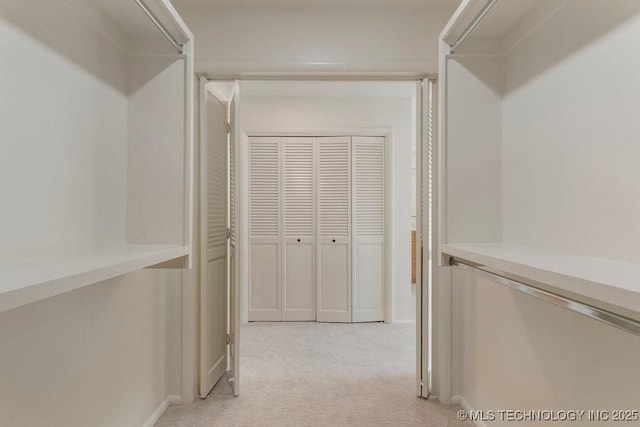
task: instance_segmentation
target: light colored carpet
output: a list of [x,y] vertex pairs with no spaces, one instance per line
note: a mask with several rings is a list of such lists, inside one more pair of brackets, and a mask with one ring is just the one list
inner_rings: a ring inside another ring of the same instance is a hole
[[405,324],[388,325],[384,324],[254,323],[243,327],[241,333],[241,396],[234,398],[226,381],[219,382],[206,400],[197,400],[194,404],[170,407],[156,425],[160,427],[175,426],[444,426],[467,426],[455,419],[458,407],[447,407],[415,396],[415,330],[413,325]]

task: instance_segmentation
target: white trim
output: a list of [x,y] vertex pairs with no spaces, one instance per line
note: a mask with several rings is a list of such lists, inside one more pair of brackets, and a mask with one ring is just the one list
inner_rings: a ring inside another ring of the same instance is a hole
[[432,384],[433,392],[441,403],[447,404],[451,401],[452,391],[452,303],[451,268],[445,265],[440,254],[441,248],[446,240],[446,189],[445,185],[446,173],[446,136],[447,130],[446,103],[447,62],[442,59],[448,50],[448,45],[441,39],[439,45],[440,60],[439,65],[437,110],[437,142],[434,146],[433,201],[433,234],[432,249],[433,253],[432,264],[433,282],[438,284],[432,287],[432,319],[433,323],[432,332]]
[[[463,396],[459,395],[452,395],[451,400],[452,404],[459,405],[463,408],[462,409],[468,413],[474,411],[474,410],[468,402]],[[478,420],[474,420],[473,423],[476,427],[487,427],[487,425],[484,421]]]
[[207,104],[208,92],[207,88],[208,80],[204,78],[199,78],[199,151],[200,157],[199,174],[200,184],[199,205],[200,211],[198,228],[199,232],[199,255],[198,288],[196,309],[195,314],[197,318],[197,345],[196,349],[197,359],[197,378],[196,382],[197,396],[202,397],[204,393],[202,389],[203,385],[203,345],[202,320],[203,288],[207,278],[208,258],[208,242],[206,237],[208,228],[208,195],[207,191],[208,181],[207,177],[208,163],[207,124]]
[[199,135],[199,131],[196,127],[196,123],[199,119],[196,115],[196,104],[198,100],[194,60],[195,55],[194,38],[193,34],[169,0],[162,0],[163,6],[167,9],[170,20],[179,27],[187,41],[183,46],[183,55],[185,59],[185,92],[184,96],[186,105],[185,118],[185,136],[187,143],[185,159],[185,167],[188,178],[185,183],[185,207],[184,212],[186,220],[184,231],[185,243],[190,247],[191,255],[188,260],[188,269],[182,271],[181,283],[182,287],[181,298],[181,390],[182,396],[178,396],[180,401],[193,402],[196,397],[197,382],[195,381],[197,365],[196,359],[198,334],[196,313],[198,278],[194,270],[196,266],[194,259],[197,255],[197,249],[195,245],[199,228],[196,223],[197,213],[195,209],[196,197],[196,173],[198,169],[196,162],[196,139]]
[[384,164],[385,172],[384,180],[385,184],[384,221],[384,229],[385,285],[385,302],[384,315],[385,323],[394,323],[394,292],[396,284],[394,279],[395,277],[395,266],[394,235],[395,219],[394,208],[396,204],[395,179],[394,133],[393,129],[387,129],[384,146]]
[[[360,82],[364,81],[387,82],[411,82],[434,78],[438,75],[435,73],[429,73],[408,71],[404,72],[326,72],[322,73],[298,71],[299,72],[273,71],[270,72],[266,71],[244,72],[226,73],[222,72],[216,73],[201,73],[202,76],[207,78],[211,81],[247,81],[251,82],[260,81],[337,81]],[[295,66],[302,64],[297,61],[292,61],[288,62],[279,62],[284,65]],[[414,68],[419,69],[430,68],[432,64],[417,64]],[[246,63],[242,65],[246,68],[259,68],[259,64],[254,64]]]
[[425,388],[424,384],[428,382],[428,375],[422,369],[423,365],[424,337],[428,337],[428,331],[423,331],[422,325],[423,311],[423,277],[422,273],[423,269],[422,265],[423,257],[422,249],[423,235],[422,237],[423,226],[422,197],[423,191],[422,187],[423,181],[422,149],[425,138],[425,133],[423,127],[424,80],[416,82],[415,107],[416,126],[415,133],[415,146],[411,148],[415,158],[415,181],[416,185],[415,204],[415,211],[410,213],[416,217],[415,228],[416,228],[415,247],[415,287],[415,305],[416,345],[416,395],[422,397],[429,396],[428,384]]
[[[241,218],[244,213],[245,206],[238,203],[240,199],[247,191],[248,187],[238,186],[240,173],[237,162],[234,168],[236,191],[235,203],[236,235],[234,258],[234,281],[230,285],[229,292],[233,291],[235,295],[234,307],[228,307],[233,314],[233,318],[229,319],[230,325],[229,330],[233,324],[232,336],[233,334],[233,341],[229,347],[229,361],[230,371],[233,376],[232,390],[235,397],[239,396],[240,390],[240,354],[241,324],[243,293],[241,284],[244,279],[243,274],[243,270],[239,262],[245,252],[248,253],[248,249],[241,238],[242,233],[248,233],[248,229],[238,229],[239,222],[237,218]],[[240,105],[240,88],[237,80],[234,85],[234,90],[230,102],[230,108],[229,121],[231,122],[232,113],[231,108],[233,108],[233,121],[234,141],[229,140],[234,143],[236,162],[239,152],[240,146],[240,142],[244,140],[240,125],[241,121]]]
[[279,137],[310,136],[335,137],[342,136],[346,137],[357,136],[385,137],[386,138],[393,134],[393,128],[385,128],[317,128],[319,129],[310,128],[292,129],[285,131],[275,131],[269,130],[265,131],[257,130],[244,130],[243,133],[249,137]]
[[237,205],[236,216],[238,234],[237,235],[237,245],[240,245],[237,262],[241,293],[240,300],[240,316],[241,324],[248,324],[248,298],[249,264],[249,214],[249,194],[248,190],[249,186],[248,173],[249,158],[248,149],[248,139],[249,137],[245,131],[239,131],[240,140],[238,145],[236,145],[236,201]]
[[177,395],[170,395],[164,400],[160,404],[152,414],[143,425],[143,427],[153,427],[158,421],[164,413],[170,406],[182,404],[182,400],[181,396]]

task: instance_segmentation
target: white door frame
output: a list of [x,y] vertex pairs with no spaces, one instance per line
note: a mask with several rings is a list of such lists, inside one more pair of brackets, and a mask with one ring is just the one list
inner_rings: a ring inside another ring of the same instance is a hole
[[[416,146],[416,252],[416,326],[417,352],[416,359],[418,376],[417,389],[417,395],[426,398],[433,397],[433,310],[434,295],[433,284],[438,262],[437,247],[438,231],[436,226],[437,222],[437,166],[438,112],[437,77],[431,77],[417,83],[417,135],[419,135]],[[431,173],[431,193],[432,201],[431,224],[429,221],[428,200],[423,201],[421,197],[429,191],[422,186],[428,185],[429,173]],[[422,151],[431,141],[431,171],[427,162],[428,154]],[[424,204],[426,211],[421,210]],[[429,272],[429,262],[432,268]]]
[[[197,358],[198,334],[198,301],[197,294],[199,275],[196,270],[201,266],[194,265],[194,272],[188,271],[183,274],[183,287],[194,292],[183,298],[182,355],[182,400],[186,403],[193,401],[196,397],[198,384],[198,362]],[[246,288],[248,280],[248,233],[248,218],[242,215],[248,205],[248,179],[245,172],[239,174],[236,184],[238,189],[238,243],[240,247],[237,271],[241,286],[241,323],[246,323]],[[393,210],[385,210],[385,245],[389,251],[385,250],[385,257],[389,265],[385,268],[386,278],[385,323],[393,319],[393,247],[392,243],[393,233]],[[298,135],[314,135],[318,136],[338,134],[360,136],[385,136],[385,162],[393,161],[393,153],[390,149],[393,139],[392,129],[334,129],[328,130],[308,129],[294,132]],[[427,352],[423,345],[421,302],[422,298],[416,295],[416,334],[417,396],[428,396],[428,387],[422,387],[421,382],[422,369],[421,364]],[[423,76],[399,77],[393,75],[372,77],[364,75],[360,78],[356,76],[347,76],[342,80],[361,81],[374,80],[397,81],[415,81],[418,86],[421,82],[420,78],[436,80],[437,75],[428,74]],[[236,153],[238,164],[244,172],[248,163],[248,135],[269,134],[270,132],[251,131],[247,132],[240,131],[240,142]],[[269,80],[338,80],[341,78],[326,76],[303,76],[287,75],[279,76],[269,75]],[[421,90],[417,90],[417,151],[423,138]],[[437,174],[442,172],[436,170],[434,176],[434,224],[438,213],[439,182]],[[217,81],[246,80],[239,76],[232,78],[220,78],[212,76],[201,76],[200,79],[205,79],[210,82]],[[197,91],[198,85],[193,85],[190,92],[196,92],[194,99],[194,107],[198,108],[199,99]],[[417,195],[416,204],[421,203],[420,179],[417,179]],[[393,176],[389,179],[385,177],[385,184],[390,184],[393,190]],[[416,285],[418,290],[421,279],[417,270]],[[434,238],[437,242],[439,231],[434,228]],[[443,100],[439,99],[436,105],[440,109]],[[278,133],[281,137],[292,132]],[[441,156],[437,146],[435,155]],[[257,77],[249,80],[266,80]],[[192,258],[196,259],[198,254],[193,254]],[[420,170],[416,164],[416,174]],[[394,170],[387,167],[388,172]]]
[[[394,268],[393,233],[394,220],[393,215],[393,179],[393,146],[394,140],[392,128],[370,128],[366,129],[360,128],[356,129],[344,128],[324,128],[322,129],[302,129],[293,131],[289,130],[280,132],[255,130],[242,131],[242,149],[243,155],[239,160],[238,166],[241,172],[242,185],[248,185],[248,138],[253,137],[320,137],[343,136],[360,136],[385,137],[385,214],[385,299],[384,323],[392,323],[393,317],[393,292],[395,288],[393,277]],[[242,290],[242,311],[241,320],[243,324],[248,323],[248,281],[249,273],[248,257],[243,256],[240,262],[244,272],[240,286]],[[239,219],[244,228],[248,230],[248,197],[240,200],[244,214]],[[248,234],[244,234],[242,243],[243,247],[249,247]]]
[[415,300],[416,306],[415,310],[416,316],[415,322],[416,328],[416,395],[420,397],[427,397],[429,391],[425,392],[428,373],[424,370],[425,362],[424,345],[425,337],[428,337],[429,329],[424,327],[423,322],[425,303],[424,305],[425,292],[423,280],[423,264],[422,227],[423,219],[421,214],[422,200],[422,142],[424,141],[423,112],[423,82],[419,80],[416,84],[416,155],[416,228],[415,254],[416,260],[416,295]]

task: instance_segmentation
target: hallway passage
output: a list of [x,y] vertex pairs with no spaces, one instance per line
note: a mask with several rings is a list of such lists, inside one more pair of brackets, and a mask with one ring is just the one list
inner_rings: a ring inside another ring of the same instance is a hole
[[458,426],[469,425],[456,420],[457,407],[446,407],[434,402],[415,397],[415,329],[413,324],[398,324],[390,325],[378,323],[350,324],[304,323],[253,323],[241,328],[241,396],[234,398],[225,379],[220,381],[207,399],[189,405],[170,407],[156,425],[161,427],[178,426]]

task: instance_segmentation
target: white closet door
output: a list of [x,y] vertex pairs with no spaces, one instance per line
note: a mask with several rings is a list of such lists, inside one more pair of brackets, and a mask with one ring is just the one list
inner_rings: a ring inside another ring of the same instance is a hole
[[384,137],[353,137],[353,196],[354,218],[354,255],[353,266],[354,270],[353,293],[353,322],[384,321],[385,291],[385,273],[384,269],[385,259],[384,230]]
[[281,215],[280,209],[281,201],[280,158],[280,137],[250,137],[249,142],[249,260],[250,272],[249,276],[248,315],[248,321],[282,321],[281,310],[281,235],[280,231]]
[[200,395],[205,398],[227,369],[227,346],[226,342],[227,322],[227,145],[227,106],[211,94],[203,92],[207,102],[200,106],[204,110],[201,119],[204,123],[201,132],[202,143],[203,169],[202,229],[206,230],[206,239],[203,243],[202,251],[201,296],[201,325],[202,329],[200,355]]
[[283,139],[283,180],[284,232],[283,243],[284,247],[283,266],[283,305],[282,320],[289,321],[309,321],[316,320],[315,254],[314,223],[314,137],[300,138],[288,137]]
[[351,322],[351,155],[351,137],[324,137],[317,139],[317,176],[318,186],[317,195],[318,229],[318,289],[317,320],[328,322]]

